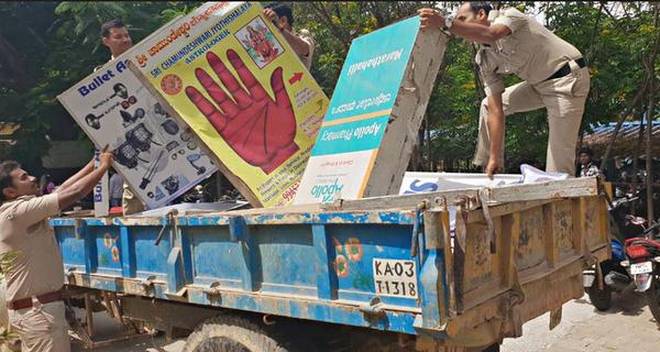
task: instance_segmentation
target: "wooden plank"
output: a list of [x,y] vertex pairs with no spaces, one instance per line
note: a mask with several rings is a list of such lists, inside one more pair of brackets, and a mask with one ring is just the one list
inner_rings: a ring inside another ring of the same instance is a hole
[[452,237],[450,231],[444,231],[441,238],[442,240],[442,247],[448,249],[444,251],[444,271],[448,300],[447,313],[449,318],[454,317],[457,313],[457,304],[455,286],[455,274],[453,269],[454,267],[454,255],[452,249]]
[[543,231],[544,223],[544,216],[542,207],[535,207],[520,213],[520,233],[516,248],[517,265],[519,270],[522,270],[533,267],[545,262],[546,258],[545,249],[545,244]]
[[556,204],[548,204],[543,207],[544,224],[543,228],[545,243],[545,253],[548,264],[551,268],[555,267],[559,259],[559,251],[557,238],[556,223],[557,219],[555,210]]
[[598,194],[598,181],[596,177],[587,177],[583,178],[571,178],[566,180],[552,181],[543,183],[521,184],[507,185],[490,188],[490,200],[496,202],[509,202],[559,198],[572,198],[590,196],[594,196]]
[[[574,236],[576,247],[577,252],[581,254],[585,253],[587,246],[586,236],[587,234],[587,221],[586,216],[580,216],[574,223]],[[586,207],[586,199],[582,198],[573,200],[574,214],[581,214],[585,215]]]
[[467,232],[465,253],[464,286],[464,292],[467,293],[473,290],[478,289],[488,284],[493,276],[493,266],[492,255],[490,251],[490,243],[488,233],[488,226],[484,223],[467,224]]
[[[489,207],[490,216],[494,219],[513,213],[520,212],[536,207],[545,205],[554,201],[553,199],[543,199],[545,200],[523,201],[502,204]],[[470,212],[468,216],[468,223],[482,222],[486,222],[483,212],[480,210],[476,210]]]
[[520,213],[514,213],[503,217],[502,222],[502,246],[498,247],[502,249],[500,266],[500,270],[502,279],[502,286],[506,288],[512,288],[517,278],[516,254],[516,250],[519,240],[521,224]]

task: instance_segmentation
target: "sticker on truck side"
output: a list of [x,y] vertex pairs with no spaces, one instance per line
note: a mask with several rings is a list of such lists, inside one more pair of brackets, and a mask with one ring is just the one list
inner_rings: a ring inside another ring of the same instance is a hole
[[375,289],[376,293],[383,296],[388,296],[410,298],[417,298],[418,294],[417,284],[416,265],[415,261],[409,260],[398,260],[373,258],[373,274]]

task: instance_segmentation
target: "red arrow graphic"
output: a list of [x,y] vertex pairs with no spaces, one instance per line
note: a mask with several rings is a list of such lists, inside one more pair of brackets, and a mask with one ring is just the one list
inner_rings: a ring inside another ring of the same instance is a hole
[[292,77],[288,80],[290,84],[294,84],[294,83],[299,81],[302,79],[303,75],[303,73],[301,72],[295,72]]

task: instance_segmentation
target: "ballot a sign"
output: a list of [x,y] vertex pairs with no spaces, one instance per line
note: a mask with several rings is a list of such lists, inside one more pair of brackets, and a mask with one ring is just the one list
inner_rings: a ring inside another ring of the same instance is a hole
[[[202,149],[191,130],[186,126],[179,123],[170,116],[128,68],[126,57],[130,55],[130,51],[108,63],[60,95],[58,99],[97,147],[102,148],[107,144],[116,157],[112,167],[122,175],[139,199],[150,209],[164,206],[215,172],[217,168]],[[108,202],[107,195],[103,201]]]

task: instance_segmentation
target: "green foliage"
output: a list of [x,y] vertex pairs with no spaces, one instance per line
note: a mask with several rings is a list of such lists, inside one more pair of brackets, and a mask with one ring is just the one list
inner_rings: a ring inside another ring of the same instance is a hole
[[[4,38],[21,54],[18,58],[28,73],[24,83],[0,87],[0,121],[21,121],[22,127],[15,136],[18,143],[11,149],[0,150],[0,157],[16,159],[33,172],[40,172],[41,158],[48,150],[50,143],[46,136],[58,133],[86,138],[56,99],[57,96],[92,72],[95,67],[106,62],[111,54],[101,43],[100,26],[107,21],[117,17],[127,24],[134,42],[138,42],[166,22],[179,15],[187,13],[202,2],[2,2],[0,6],[0,37]],[[59,131],[54,127],[67,120],[75,131]]]
[[[135,2],[0,2],[0,46],[3,38],[13,46],[18,55],[2,54],[20,63],[23,70],[15,70],[13,80],[6,80],[0,67],[0,82],[15,82],[0,85],[0,121],[20,121],[23,125],[18,136],[19,143],[11,150],[11,156],[36,169],[40,166],[40,158],[48,148],[47,134],[63,119],[70,119],[55,97],[90,73],[94,67],[107,61],[109,54],[100,42],[100,25],[111,18],[120,18],[129,26],[133,40],[137,42],[165,23],[192,10],[202,2]],[[543,14],[545,25],[583,52],[590,63],[592,85],[582,128],[588,130],[591,123],[612,121],[637,92],[644,76],[642,61],[652,49],[653,34],[659,30],[653,27],[653,14],[648,3],[632,2],[607,3],[595,2],[519,2],[505,2],[503,6],[514,6],[530,15]],[[414,169],[442,168],[453,171],[474,170],[469,162],[475,150],[479,105],[483,96],[473,60],[474,48],[464,41],[455,39],[450,42],[427,109],[428,124],[421,132],[420,149]],[[292,4],[296,21],[294,27],[311,30],[317,45],[311,72],[327,94],[331,95],[351,42],[354,38],[402,19],[416,14],[417,9],[430,6],[433,2],[296,2]],[[545,110],[507,117],[506,152],[509,169],[513,171],[522,160],[543,166],[546,151],[547,125]],[[454,11],[461,2],[442,2],[447,11]],[[87,138],[77,130],[78,138]],[[513,84],[517,79],[511,78],[508,84]]]

